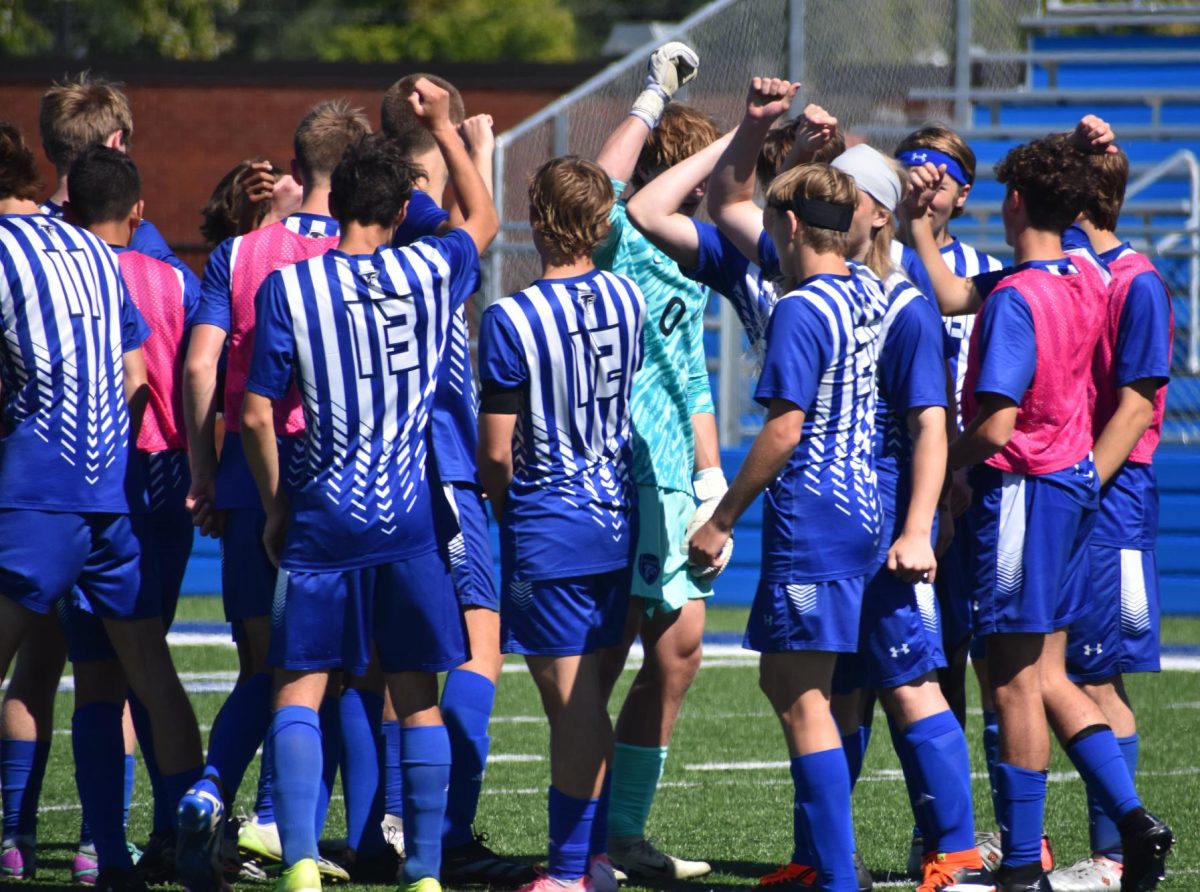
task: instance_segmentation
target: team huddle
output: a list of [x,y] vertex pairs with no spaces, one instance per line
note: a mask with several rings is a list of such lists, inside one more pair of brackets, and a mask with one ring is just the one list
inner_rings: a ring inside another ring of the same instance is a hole
[[[238,878],[276,878],[278,892],[314,892],[329,882],[394,883],[414,892],[473,884],[545,892],[615,892],[620,882],[703,878],[710,864],[668,854],[647,839],[647,824],[682,702],[700,666],[706,602],[730,558],[739,517],[763,496],[761,573],[743,643],[761,654],[759,682],[783,728],[794,787],[793,850],[759,887],[856,892],[873,884],[853,832],[851,802],[879,701],[904,775],[914,821],[910,871],[921,892],[1152,890],[1175,838],[1136,794],[1137,728],[1121,676],[1159,670],[1154,453],[1161,429],[1173,334],[1170,295],[1150,261],[1114,234],[1130,168],[1101,119],[1013,148],[997,167],[1012,268],[951,236],[975,180],[975,155],[958,134],[938,125],[914,131],[889,156],[846,140],[834,116],[814,104],[789,117],[799,84],[753,77],[742,122],[730,132],[672,96],[700,71],[696,52],[672,42],[651,54],[644,89],[593,160],[567,155],[544,162],[529,179],[529,222],[542,276],[482,310],[473,362],[465,307],[480,288],[480,258],[500,228],[491,196],[492,118],[467,115],[457,89],[434,75],[406,76],[383,95],[380,134],[345,101],[320,102],[296,126],[291,172],[244,161],[216,187],[203,230],[213,247],[201,280],[176,258],[144,214],[128,102],[116,86],[86,77],[50,88],[41,101],[41,141],[59,179],[48,201],[21,132],[0,123],[0,665],[7,680],[0,754],[3,815],[0,879],[23,881],[37,874],[37,819],[58,681],[69,656],[76,677],[72,740],[83,819],[72,877],[108,891],[179,882],[193,892],[218,892]],[[488,758],[490,715],[505,654],[522,654],[543,702],[551,739],[547,855],[540,867],[494,852],[473,827]],[[199,726],[166,644],[195,530],[221,539],[223,600],[240,667],[203,752]],[[760,368],[754,391],[765,423],[733,481],[723,475],[702,334],[710,292],[731,302]],[[1051,729],[1087,785],[1091,853],[1056,870],[1043,828]],[[966,663],[978,674],[997,833],[976,833],[965,722]],[[142,849],[126,838],[136,741],[153,791],[152,834]],[[348,825],[344,845],[319,844],[339,770]],[[645,655],[614,722],[609,703],[635,639]],[[262,747],[253,815],[232,819],[238,788]],[[488,511],[499,528],[501,580],[493,581]]]

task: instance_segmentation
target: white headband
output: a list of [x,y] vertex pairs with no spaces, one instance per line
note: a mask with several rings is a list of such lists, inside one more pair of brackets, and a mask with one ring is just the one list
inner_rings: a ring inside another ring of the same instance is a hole
[[890,212],[894,213],[901,197],[901,185],[896,172],[884,155],[866,144],[859,144],[847,150],[832,161],[831,165],[849,175],[854,179],[858,187],[870,195]]

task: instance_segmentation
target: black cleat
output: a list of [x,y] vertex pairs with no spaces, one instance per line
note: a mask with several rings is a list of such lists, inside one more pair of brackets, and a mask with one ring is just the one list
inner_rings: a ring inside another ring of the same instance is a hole
[[1124,859],[1121,887],[1121,892],[1147,892],[1156,888],[1165,875],[1165,859],[1175,841],[1172,831],[1166,824],[1140,806],[1119,821]]
[[443,849],[441,879],[446,886],[471,885],[484,885],[496,888],[517,888],[533,882],[538,877],[532,865],[499,855],[486,845],[487,835],[480,833],[472,841],[456,847]]
[[373,885],[406,885],[399,877],[402,862],[394,848],[389,846],[373,857],[355,856],[349,863],[344,865],[348,871],[351,883]]
[[1012,868],[1001,867],[994,875],[996,892],[1053,892],[1046,873],[1041,863],[1034,863]]
[[107,869],[109,870],[101,870],[97,876],[94,887],[95,892],[146,892],[146,881],[134,871]]
[[156,832],[151,834],[135,867],[135,872],[146,885],[163,885],[175,882],[175,862],[176,838],[173,833]]

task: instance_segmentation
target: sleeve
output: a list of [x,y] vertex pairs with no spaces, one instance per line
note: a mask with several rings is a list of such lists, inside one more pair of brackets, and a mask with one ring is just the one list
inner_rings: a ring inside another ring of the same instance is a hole
[[832,346],[828,327],[803,297],[796,296],[780,301],[775,307],[767,331],[767,343],[762,372],[754,394],[756,401],[767,407],[773,399],[786,399],[808,413],[815,399],[823,370],[831,358]]
[[194,325],[199,312],[201,297],[201,281],[195,277],[190,278],[183,276],[183,285],[184,331],[188,330]]
[[924,264],[915,250],[905,245],[902,250],[901,263],[901,270],[918,291],[927,297],[937,307],[936,294]]
[[712,398],[704,340],[704,321],[707,290],[695,302],[691,312],[691,331],[693,335],[690,345],[689,358],[689,372],[687,385],[688,415],[706,413],[715,414],[715,406]]
[[922,296],[914,296],[897,314],[890,326],[879,359],[879,372],[881,383],[887,394],[889,406],[899,413],[916,408],[934,406],[946,407],[946,370],[944,358],[944,330],[938,315]]
[[293,358],[295,354],[295,340],[285,289],[279,272],[274,272],[267,278],[257,292],[255,302],[256,323],[254,347],[246,389],[273,400],[283,399],[293,378]]
[[528,380],[528,371],[519,336],[502,307],[494,304],[486,309],[481,318],[477,348],[480,379],[484,391],[509,390],[523,387]]
[[442,236],[422,238],[418,243],[430,245],[444,258],[449,266],[451,309],[456,310],[465,303],[478,291],[481,281],[481,270],[479,254],[472,238],[465,232],[459,229],[453,229]]
[[[609,214],[610,231],[604,242],[593,253],[593,261],[598,268],[608,271],[615,271],[620,257],[622,244],[625,239],[626,231],[629,227],[625,203],[617,198]],[[626,183],[611,177],[610,182],[615,196],[620,196],[626,188]]]
[[982,273],[972,278],[972,282],[982,297],[986,299],[995,289],[1001,280],[1011,275],[1014,271],[1013,267],[1002,268]]
[[765,230],[760,234],[758,242],[759,264],[765,278],[776,278],[781,274],[781,270],[778,252],[775,244]]
[[1007,287],[993,293],[984,304],[976,324],[981,326],[979,347],[981,355],[980,375],[975,386],[976,394],[991,393],[1006,396],[1019,404],[1032,381],[1036,370],[1037,350],[1032,314],[1026,301],[1015,288]]
[[692,218],[691,222],[695,229],[698,241],[697,264],[689,269],[681,268],[682,272],[689,278],[716,291],[729,299],[738,284],[745,276],[750,263],[714,225]]
[[1118,387],[1125,387],[1138,380],[1154,378],[1165,384],[1170,376],[1173,325],[1171,300],[1159,276],[1151,272],[1145,272],[1132,279],[1118,325],[1115,363]]
[[124,282],[118,277],[120,292],[120,319],[122,351],[127,352],[140,348],[150,336],[151,330],[129,294]]
[[1064,252],[1071,251],[1077,251],[1091,248],[1090,240],[1084,231],[1077,223],[1073,223],[1064,232],[1062,238],[1062,245]]
[[230,238],[223,242],[214,249],[206,264],[203,278],[200,285],[198,306],[190,324],[206,324],[215,326],[227,332],[231,329],[231,261],[234,239]]
[[155,225],[147,220],[142,220],[132,237],[129,247],[137,251],[169,264],[183,273],[185,278],[196,279],[195,273],[175,255]]
[[404,220],[397,229],[392,242],[392,247],[403,247],[421,238],[438,235],[439,229],[449,218],[449,213],[438,205],[427,193],[421,190],[414,190],[410,198]]

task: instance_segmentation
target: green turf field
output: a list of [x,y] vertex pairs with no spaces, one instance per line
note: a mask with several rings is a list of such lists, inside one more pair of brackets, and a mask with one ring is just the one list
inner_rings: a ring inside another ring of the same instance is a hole
[[[685,705],[648,830],[667,851],[712,862],[715,874],[692,885],[695,889],[746,885],[788,857],[791,844],[791,786],[782,736],[758,687],[754,660],[749,655],[715,658],[702,670]],[[1174,826],[1179,843],[1170,864],[1174,877],[1164,888],[1185,892],[1200,888],[1200,692],[1199,672],[1170,671],[1131,679],[1128,687],[1138,710],[1142,743],[1139,788],[1148,805]],[[492,756],[477,824],[499,851],[537,858],[543,856],[546,830],[545,793],[548,783],[547,734],[534,687],[521,666],[514,661],[500,683],[492,729]],[[881,713],[876,715],[876,730],[855,797],[855,818],[859,845],[881,888],[912,888],[901,880],[912,825],[904,788]],[[55,887],[67,884],[79,817],[69,742],[71,697],[59,694],[56,739],[44,788],[40,845],[42,870],[30,886]],[[1061,862],[1070,862],[1087,852],[1084,790],[1065,756],[1054,752],[1046,824]],[[175,647],[176,664],[187,681],[236,670],[234,650],[218,646]],[[978,827],[992,828],[980,741],[980,717],[974,708],[969,731],[976,776],[974,787]],[[149,822],[149,787],[140,768],[131,817],[132,839],[145,840]],[[219,598],[185,598],[179,609],[180,621],[220,619]],[[1164,624],[1164,639],[1171,643],[1200,644],[1200,619],[1169,619]],[[196,692],[192,700],[205,732],[226,695]],[[714,631],[741,631],[745,610],[711,610],[709,628]],[[331,809],[326,836],[339,836],[343,819],[339,794]],[[239,798],[239,807],[250,809],[257,769],[252,766]]]

